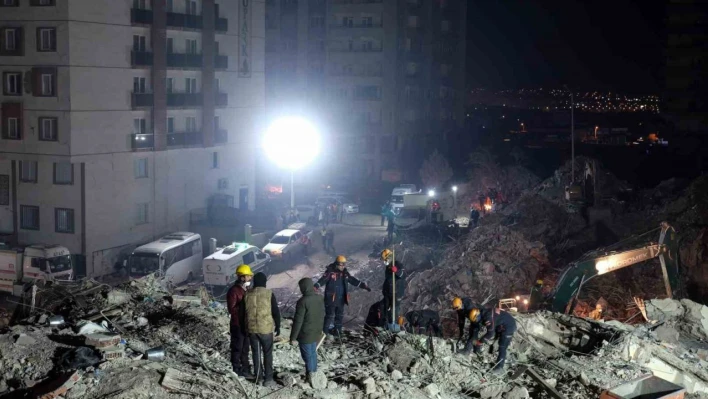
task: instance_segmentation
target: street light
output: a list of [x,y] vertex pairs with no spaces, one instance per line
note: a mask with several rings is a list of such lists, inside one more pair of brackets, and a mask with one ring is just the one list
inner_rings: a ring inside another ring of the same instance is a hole
[[453,196],[453,209],[455,209],[455,217],[457,214],[457,210],[456,206],[457,206],[456,202],[457,202],[456,200],[458,188],[456,185],[454,185],[452,186]]
[[290,204],[291,208],[295,208],[294,191],[294,171],[301,168],[312,161],[318,155],[320,148],[320,138],[318,133],[312,124],[303,118],[295,117],[287,117],[279,119],[272,123],[266,132],[264,137],[263,144],[266,154],[275,164],[284,169],[289,169],[291,176],[291,199]]
[[599,126],[595,126],[594,133],[595,138],[597,141],[597,132],[599,128]]
[[428,191],[428,196],[432,198],[433,197],[435,196],[435,191],[431,189],[431,190]]

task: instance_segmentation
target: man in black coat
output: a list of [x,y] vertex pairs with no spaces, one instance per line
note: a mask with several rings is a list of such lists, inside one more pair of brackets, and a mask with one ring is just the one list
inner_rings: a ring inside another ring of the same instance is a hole
[[[324,334],[332,334],[339,335],[342,331],[343,311],[345,305],[348,305],[349,297],[347,289],[348,284],[364,289],[370,292],[371,290],[366,284],[351,276],[346,267],[346,259],[343,255],[339,255],[334,263],[330,264],[323,275],[314,286],[317,289],[325,285],[324,299],[325,307],[325,315],[323,327]],[[334,327],[332,331],[328,328],[334,321]]]
[[421,334],[431,334],[438,337],[442,337],[442,332],[440,324],[440,318],[438,312],[428,309],[416,310],[410,311],[405,314],[406,322],[406,331],[410,333]]
[[[382,287],[382,291],[384,299],[384,308],[386,312],[386,324],[392,326],[397,323],[398,316],[400,313],[400,302],[404,295],[406,286],[404,268],[401,262],[393,259],[393,252],[388,249],[384,249],[381,255],[382,259],[386,265],[385,275],[385,279]],[[392,309],[395,303],[395,315]]]

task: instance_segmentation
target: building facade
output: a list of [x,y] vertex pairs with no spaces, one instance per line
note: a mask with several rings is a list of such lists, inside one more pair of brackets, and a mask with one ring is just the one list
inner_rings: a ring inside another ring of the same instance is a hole
[[708,125],[708,81],[706,77],[708,30],[706,26],[708,19],[708,0],[667,0],[666,29],[666,51],[665,88],[662,111],[681,130],[692,132],[705,132]]
[[394,177],[415,154],[415,148],[431,148],[462,125],[464,112],[466,12],[466,2],[462,0],[266,0],[266,118],[276,118],[282,114],[297,113],[306,115],[321,127],[326,153],[318,162],[318,170],[326,170],[332,179],[377,180]]
[[0,142],[0,231],[6,241],[22,244],[54,243],[66,246],[72,253],[85,257],[85,275],[100,275],[112,272],[116,262],[136,245],[189,226],[190,213],[206,207],[209,198],[218,193],[234,197],[234,206],[244,210],[254,208],[255,142],[262,126],[264,107],[264,3],[260,1],[165,0],[0,0],[0,71],[3,87],[0,95],[2,131]]

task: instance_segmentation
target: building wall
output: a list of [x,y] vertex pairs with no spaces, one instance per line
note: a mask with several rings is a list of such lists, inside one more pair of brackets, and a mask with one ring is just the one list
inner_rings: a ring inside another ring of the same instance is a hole
[[[0,22],[0,26],[21,24],[25,29],[25,55],[20,57],[4,57],[0,72],[11,70],[29,71],[32,66],[56,65],[58,69],[57,97],[43,98],[26,94],[20,97],[0,97],[0,102],[19,101],[23,104],[23,140],[0,140],[0,175],[12,175],[11,162],[16,161],[17,167],[11,179],[17,186],[9,205],[0,205],[0,233],[14,233],[14,239],[21,244],[45,242],[64,244],[74,253],[86,255],[86,274],[97,275],[113,272],[112,267],[127,250],[167,233],[188,228],[190,211],[206,208],[209,197],[217,193],[234,196],[234,206],[239,207],[239,190],[248,189],[247,209],[253,209],[255,201],[255,146],[263,125],[264,103],[264,1],[252,1],[250,32],[251,76],[238,76],[239,33],[238,2],[219,1],[219,17],[228,19],[228,31],[211,33],[219,46],[219,54],[228,56],[228,68],[215,70],[212,75],[219,80],[219,92],[228,95],[228,105],[213,107],[206,98],[203,106],[165,107],[155,102],[155,107],[134,109],[132,105],[133,78],[146,78],[149,93],[154,87],[152,67],[132,65],[133,34],[147,37],[147,51],[161,51],[152,44],[153,27],[131,24],[131,1],[72,0],[71,4],[60,0],[57,7],[30,8],[25,0],[20,8],[0,8],[0,20],[11,19],[18,22]],[[203,134],[204,145],[173,146],[134,149],[133,118],[146,118],[146,133],[167,133],[156,128],[159,121],[152,119],[159,114],[175,118],[174,133],[184,132],[186,117],[195,117],[197,129]],[[34,25],[51,26],[34,20],[51,20],[57,28],[57,52],[35,53]],[[166,29],[166,37],[174,39],[174,53],[184,53],[186,38],[197,40],[197,53],[212,51],[204,46],[202,35],[206,35],[209,23],[205,21],[203,30]],[[214,87],[202,81],[209,63],[204,61],[204,69],[166,68],[166,77],[175,79],[175,92],[183,92],[186,77],[197,78],[197,93]],[[40,230],[19,229],[13,232],[13,220],[18,217],[12,203],[40,206]],[[58,120],[57,142],[38,141],[37,116],[56,116]],[[56,233],[54,227],[54,207],[74,209],[74,234]],[[57,185],[52,183],[53,163],[67,161],[74,165],[74,185]],[[19,183],[19,161],[38,160],[38,183]],[[219,116],[219,128],[228,132],[227,142],[214,144],[211,129],[211,115]],[[147,177],[136,177],[136,162],[142,159],[147,161]],[[138,222],[138,204],[149,204],[146,223]],[[213,10],[213,0],[200,0],[197,9]],[[184,12],[182,2],[175,1],[175,12]],[[226,188],[218,183],[224,178],[229,182]],[[214,153],[219,164],[214,168]]]

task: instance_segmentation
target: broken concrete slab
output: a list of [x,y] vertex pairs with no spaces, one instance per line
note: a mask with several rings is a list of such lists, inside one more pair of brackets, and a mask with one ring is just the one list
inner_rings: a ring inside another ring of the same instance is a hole
[[316,371],[318,372],[311,373],[311,379],[310,383],[313,389],[325,389],[327,386],[327,378],[323,372],[321,371]]
[[435,397],[440,393],[440,389],[438,387],[435,383],[430,383],[423,388],[424,392],[431,397]]
[[675,344],[679,342],[680,333],[674,328],[670,326],[664,324],[656,328],[653,332],[657,339],[665,342]]
[[678,301],[666,298],[667,299],[654,299],[646,303],[646,308],[647,316],[650,320],[663,321],[667,321],[680,318],[684,315],[685,311],[681,303]]
[[31,337],[26,334],[19,334],[15,340],[15,344],[25,346],[30,346],[36,344],[37,340]]
[[392,379],[395,381],[397,381],[403,378],[403,373],[402,375],[401,371],[394,369],[392,373],[391,374]]
[[517,386],[512,389],[512,390],[508,392],[506,398],[509,399],[529,399],[530,397],[529,390],[525,387],[521,387]]

